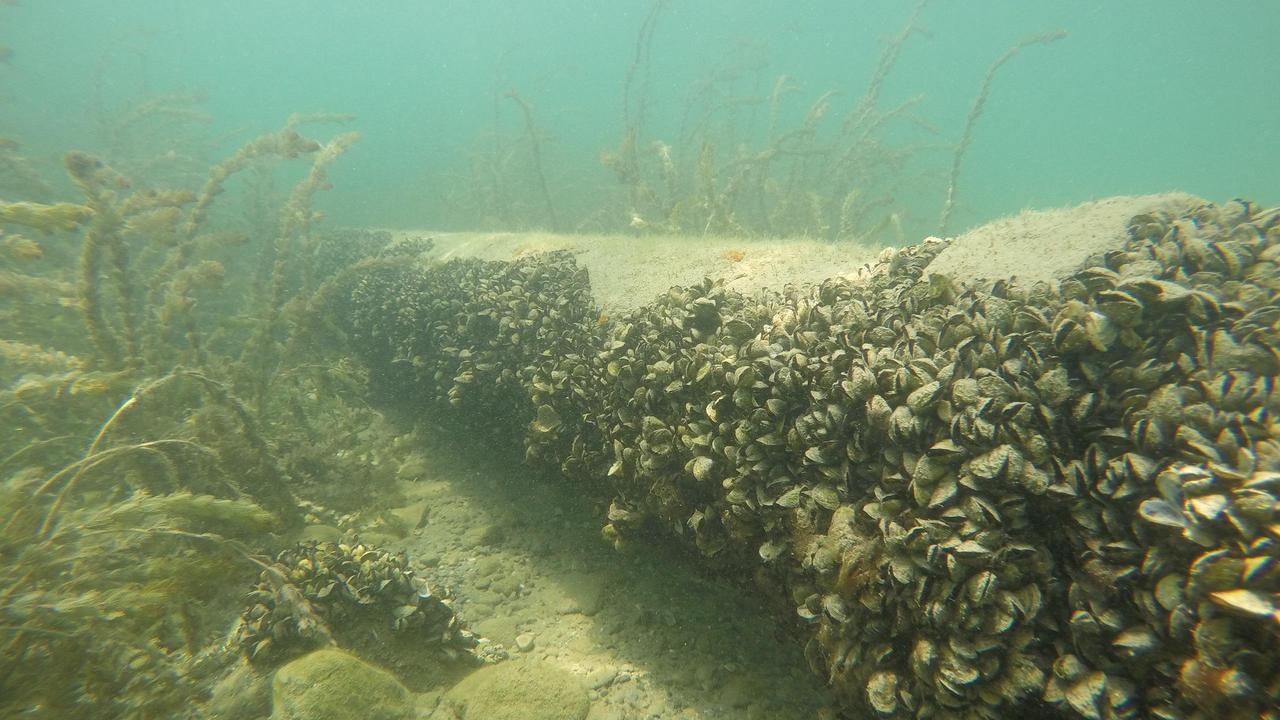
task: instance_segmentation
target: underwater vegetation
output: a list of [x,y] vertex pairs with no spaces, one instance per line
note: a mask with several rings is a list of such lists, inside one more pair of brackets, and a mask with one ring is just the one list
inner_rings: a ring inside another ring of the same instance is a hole
[[1132,218],[1126,245],[1094,259],[1057,286],[1006,281],[967,287],[924,269],[949,241],[937,240],[890,251],[861,277],[745,297],[714,282],[671,290],[647,305],[601,323],[586,278],[569,255],[385,269],[365,274],[341,307],[376,398],[404,412],[442,414],[501,443],[522,435],[527,460],[609,505],[602,535],[622,549],[656,536],[677,538],[730,579],[768,598],[803,642],[812,669],[827,681],[849,717],[1273,718],[1280,703],[1280,392],[1275,383],[1280,364],[1280,211],[1235,201],[1177,216],[1166,212]]
[[[886,41],[864,92],[842,112],[844,90],[829,90],[813,100],[796,125],[788,127],[792,98],[800,89],[797,79],[786,74],[767,79],[763,49],[751,46],[708,69],[705,79],[691,88],[679,118],[656,118],[650,91],[653,68],[653,40],[669,2],[655,0],[642,21],[621,90],[623,110],[618,144],[600,153],[600,161],[616,179],[619,192],[594,197],[575,222],[557,213],[543,158],[550,133],[537,126],[531,102],[512,90],[495,94],[493,130],[477,140],[469,173],[448,183],[447,211],[469,220],[470,228],[568,230],[606,232],[815,238],[830,241],[906,244],[909,228],[947,233],[959,196],[962,165],[998,73],[1025,48],[1062,40],[1064,31],[1047,32],[1020,40],[994,62],[981,82],[958,142],[937,141],[938,130],[917,112],[921,95],[886,107],[883,91],[910,39],[921,33],[927,1],[918,2],[905,26]],[[521,134],[503,134],[501,100],[514,101],[520,112]],[[919,195],[940,196],[938,214],[920,218]],[[905,140],[904,127],[929,140]],[[933,169],[937,159],[949,157],[948,169]]]
[[[887,251],[858,277],[745,295],[712,281],[671,289],[641,307],[606,317],[596,306],[588,275],[567,252],[496,261],[419,262],[432,241],[324,227],[314,202],[358,133],[310,138],[314,126],[349,123],[349,115],[299,115],[210,165],[185,152],[142,153],[157,132],[178,138],[205,121],[189,96],[167,96],[102,113],[106,151],[66,153],[62,183],[45,179],[15,139],[0,141],[0,418],[0,717],[203,718],[213,683],[236,667],[306,686],[296,662],[373,671],[350,654],[404,672],[425,657],[468,665],[493,659],[454,613],[449,598],[403,555],[351,537],[298,539],[306,523],[356,511],[365,497],[395,493],[388,419],[424,420],[522,449],[529,466],[597,501],[602,538],[620,551],[645,553],[654,539],[674,540],[734,587],[766,599],[846,718],[1280,718],[1280,302],[1280,211],[1239,201],[1132,218],[1127,241],[1056,285],[1004,281],[966,286],[926,269],[950,241],[936,239]],[[863,98],[830,129],[836,94],[819,97],[797,129],[775,121],[794,84],[780,77],[766,98],[736,98],[720,84],[738,71],[719,68],[689,109],[686,130],[668,145],[651,137],[647,94],[652,39],[666,4],[657,1],[642,25],[624,85],[623,141],[602,160],[618,177],[622,199],[581,223],[631,231],[869,239],[901,226],[895,198],[921,148],[892,146],[881,133],[892,123],[912,121],[913,102],[881,108],[881,90],[926,6],[888,43]],[[573,224],[551,189],[534,102],[513,91],[495,98],[522,117],[519,145],[499,141],[477,192],[501,223],[531,217],[553,229]],[[1058,40],[1056,32],[1017,42],[987,72],[953,153],[939,223],[945,231],[956,204],[962,163],[998,71],[1026,48]],[[759,106],[771,117],[765,145],[740,142],[742,109]],[[280,197],[265,191],[279,166],[293,181]],[[252,202],[228,207],[236,187]]]
[[[7,200],[0,203],[0,307],[7,334],[0,346],[0,411],[5,429],[0,445],[0,716],[169,718],[194,716],[211,683],[236,657],[226,646],[228,621],[241,611],[254,576],[280,573],[275,537],[303,523],[298,492],[342,507],[352,492],[332,492],[338,476],[366,492],[391,480],[386,470],[369,461],[370,444],[358,434],[381,419],[356,398],[364,392],[360,371],[324,343],[325,319],[307,314],[356,255],[376,256],[388,239],[360,233],[335,253],[334,240],[318,230],[311,198],[327,185],[327,170],[360,136],[347,132],[322,142],[299,134],[305,125],[348,120],[341,116],[294,116],[280,130],[253,140],[207,170],[201,182],[172,190],[127,175],[99,157],[75,151],[65,155],[65,171],[79,198],[53,201],[52,190],[6,142],[0,171]],[[289,160],[307,164],[295,186],[267,217],[217,212],[218,199],[244,174],[261,174]]]

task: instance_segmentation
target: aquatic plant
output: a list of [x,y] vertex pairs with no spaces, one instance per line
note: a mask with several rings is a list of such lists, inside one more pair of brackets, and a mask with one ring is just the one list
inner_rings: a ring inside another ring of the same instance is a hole
[[[983,81],[958,143],[938,142],[935,126],[917,113],[921,95],[887,104],[885,88],[910,40],[920,33],[927,0],[918,1],[902,29],[887,39],[863,91],[849,102],[843,89],[827,90],[811,100],[804,113],[792,107],[798,83],[788,75],[766,78],[768,65],[762,43],[742,43],[692,85],[678,114],[666,119],[673,130],[654,131],[649,79],[654,71],[654,37],[670,4],[654,0],[642,19],[621,85],[621,118],[618,143],[600,153],[599,161],[617,179],[618,192],[583,200],[567,195],[546,170],[555,157],[545,150],[544,133],[535,126],[531,105],[513,90],[494,92],[494,126],[477,140],[466,171],[441,183],[445,188],[439,222],[464,229],[525,230],[532,226],[600,232],[660,233],[690,235],[802,236],[832,241],[904,244],[910,234],[927,232],[948,221],[955,208],[960,171],[997,71],[1029,45],[1056,41],[1063,33],[1048,33],[1019,42],[994,63]],[[523,132],[503,132],[501,120],[506,98],[516,102]],[[941,209],[924,207],[936,193]],[[933,166],[938,159],[949,162],[949,171]]]
[[15,203],[0,203],[0,223],[21,226],[47,234],[59,231],[70,232],[77,228],[91,217],[92,211],[89,207],[67,203],[58,203],[50,205],[30,202],[17,202]]
[[[918,3],[905,28],[888,42],[861,99],[846,113],[838,129],[827,132],[822,127],[840,93],[830,90],[815,100],[797,128],[779,130],[780,105],[795,85],[789,76],[778,76],[766,98],[734,91],[740,77],[758,75],[765,67],[757,52],[715,69],[690,95],[681,137],[671,144],[653,140],[652,154],[639,150],[646,137],[643,121],[644,95],[631,101],[633,78],[647,74],[654,25],[664,3],[655,3],[640,30],[635,59],[624,84],[625,106],[637,105],[641,112],[624,111],[623,141],[617,150],[602,154],[602,162],[613,171],[626,189],[625,221],[633,230],[694,234],[801,235],[831,240],[875,237],[887,228],[900,230],[899,210],[893,208],[893,194],[905,178],[905,165],[920,149],[913,147],[894,148],[881,139],[883,129],[897,119],[913,120],[910,112],[918,97],[886,110],[879,107],[880,92],[906,41],[916,32],[925,3]],[[752,148],[754,110],[744,119],[742,109],[768,106],[768,128],[763,146]],[[717,148],[732,148],[732,155],[717,159]],[[693,162],[677,163],[675,157],[691,157]]]
[[961,139],[954,151],[948,181],[947,190],[938,226],[937,235],[945,235],[950,217],[956,205],[956,188],[963,159],[972,141],[973,131],[985,107],[995,75],[1000,69],[1026,47],[1037,44],[1049,44],[1065,37],[1065,32],[1058,31],[1028,37],[1015,44],[991,65],[984,78],[981,88],[967,117]]
[[529,103],[514,90],[510,90],[504,96],[514,102],[519,108],[523,118],[532,160],[532,168],[543,203],[547,218],[548,229],[554,231],[558,229],[559,223],[555,209],[547,184],[542,161],[541,142],[536,125],[533,118],[533,110]]
[[183,187],[199,182],[208,171],[208,158],[214,147],[206,132],[213,119],[201,109],[202,97],[192,94],[147,95],[145,87],[139,88],[139,98],[122,102],[118,107],[109,107],[104,97],[122,93],[116,79],[106,77],[107,66],[101,64],[95,74],[90,107],[91,119],[96,125],[98,155],[137,184],[152,187]]
[[[566,202],[562,197],[558,203],[552,192],[544,155],[549,138],[545,129],[538,125],[531,102],[513,88],[493,92],[493,124],[485,132],[475,138],[467,154],[467,169],[442,179],[439,201],[441,205],[434,220],[438,227],[455,226],[468,229],[518,230],[563,230],[559,205]],[[516,129],[511,128],[507,107],[513,107],[517,110]]]
[[[287,530],[301,522],[290,471],[304,461],[314,482],[318,465],[301,453],[316,428],[291,425],[301,399],[314,392],[314,378],[333,378],[331,372],[282,366],[286,342],[294,326],[308,325],[306,297],[318,290],[312,267],[316,213],[310,199],[327,185],[327,169],[359,136],[349,133],[324,144],[300,136],[294,127],[340,117],[295,115],[281,131],[257,139],[212,168],[198,191],[144,186],[88,153],[68,153],[65,166],[84,203],[0,202],[0,222],[5,251],[0,256],[0,301],[15,333],[0,348],[6,361],[0,413],[10,431],[0,441],[4,525],[0,532],[3,661],[0,665],[0,714],[150,718],[186,716],[202,691],[199,680],[227,662],[210,639],[235,611],[235,590],[270,563],[253,554],[269,531]],[[215,228],[212,207],[233,176],[271,159],[292,159],[312,155],[311,170],[284,201],[270,235],[253,238]],[[248,303],[218,297],[218,288],[245,288],[252,280],[251,259],[226,247],[256,239],[270,258],[269,284]],[[325,394],[311,420],[368,426],[370,411],[362,404],[347,408],[342,395]],[[37,292],[48,294],[55,311],[42,324],[24,321]],[[330,470],[361,476],[359,454]],[[277,417],[265,399],[274,391],[290,412]],[[348,445],[354,434],[324,434]]]
[[38,476],[29,470],[11,474],[0,492],[0,612],[0,713],[47,718],[78,716],[147,718],[183,716],[200,691],[193,679],[211,659],[206,649],[207,634],[225,622],[215,609],[227,602],[227,586],[246,576],[248,547],[241,542],[276,527],[275,518],[248,499],[221,498],[185,490],[189,460],[166,454],[185,441],[161,440],[109,448],[55,474],[99,483],[104,474],[142,487],[116,502],[82,501],[74,505],[56,503],[42,519],[49,481],[37,485]]

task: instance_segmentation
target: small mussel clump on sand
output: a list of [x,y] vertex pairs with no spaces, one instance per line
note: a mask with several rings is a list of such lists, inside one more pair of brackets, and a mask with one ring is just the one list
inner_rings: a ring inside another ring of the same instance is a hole
[[257,585],[252,589],[232,642],[252,663],[274,665],[314,649],[335,643],[344,647],[359,646],[366,634],[382,632],[412,638],[414,644],[424,650],[435,648],[450,660],[469,654],[477,642],[470,632],[462,627],[448,600],[413,572],[405,556],[367,547],[352,538],[349,542],[303,543],[281,552],[274,563],[264,568]]
[[1035,716],[1102,720],[1280,716],[1280,388],[1280,213],[1237,201],[1176,216],[1164,213],[1134,217],[1127,240],[1058,284],[962,284],[926,270],[945,240],[890,251],[862,278],[746,296],[712,282],[667,292],[652,303],[605,322],[592,306],[584,275],[563,255],[501,263],[464,262],[370,273],[350,299],[357,338],[378,390],[462,420],[495,413],[519,425],[529,461],[550,466],[610,502],[604,535],[619,544],[647,532],[675,536],[773,601],[803,636],[810,665],[827,680],[850,717],[986,719]]

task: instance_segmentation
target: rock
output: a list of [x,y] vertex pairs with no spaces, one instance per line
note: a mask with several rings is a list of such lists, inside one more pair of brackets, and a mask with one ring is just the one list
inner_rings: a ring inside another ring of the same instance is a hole
[[532,661],[509,661],[480,668],[466,677],[445,694],[444,699],[460,717],[488,720],[583,720],[587,715],[589,704],[586,688],[571,674],[546,664]]
[[535,636],[531,633],[526,632],[518,635],[515,639],[517,649],[521,652],[527,652],[533,649],[535,642]]
[[578,613],[587,616],[593,616],[601,609],[605,585],[605,579],[597,574],[583,573],[573,573],[558,579],[558,583],[566,597],[559,604],[557,608],[561,614]]
[[636,683],[622,688],[615,686],[610,695],[612,702],[636,710],[643,710],[649,707],[653,700],[652,696]]
[[588,686],[592,689],[601,689],[608,686],[613,683],[617,673],[616,669],[605,667],[596,669],[589,674],[587,680]]
[[510,574],[506,576],[498,578],[491,583],[490,589],[502,596],[510,598],[518,594],[522,584],[519,578],[514,574]]
[[312,541],[321,542],[337,542],[343,537],[343,532],[339,529],[332,526],[320,524],[308,525],[301,529],[299,537],[300,542]]
[[389,514],[393,521],[404,534],[422,526],[425,520],[428,503],[421,500],[408,505],[390,510]]
[[465,545],[473,547],[497,545],[505,539],[505,532],[503,528],[494,524],[489,524],[481,522],[474,525],[467,529],[463,536],[463,541]]
[[472,623],[473,630],[482,636],[505,645],[513,645],[519,632],[520,627],[524,622],[523,618],[516,618],[496,612],[492,607],[486,606],[482,608],[472,606],[469,610],[469,617],[482,617],[487,609],[488,618]]
[[510,567],[505,557],[500,554],[492,554],[481,558],[474,563],[474,571],[478,578],[485,579],[491,581],[502,577],[510,571]]
[[277,671],[272,683],[272,720],[410,720],[415,714],[414,701],[409,691],[391,674],[341,650],[323,649],[311,653],[289,663]]

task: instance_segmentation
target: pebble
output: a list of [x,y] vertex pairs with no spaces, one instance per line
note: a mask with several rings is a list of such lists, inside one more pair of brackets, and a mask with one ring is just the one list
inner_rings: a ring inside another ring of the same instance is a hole
[[517,649],[521,652],[527,652],[534,648],[535,640],[535,636],[531,633],[523,633],[518,635],[515,639]]
[[608,686],[614,682],[618,672],[612,668],[600,668],[593,671],[589,674],[587,679],[589,687],[593,689],[600,689]]

